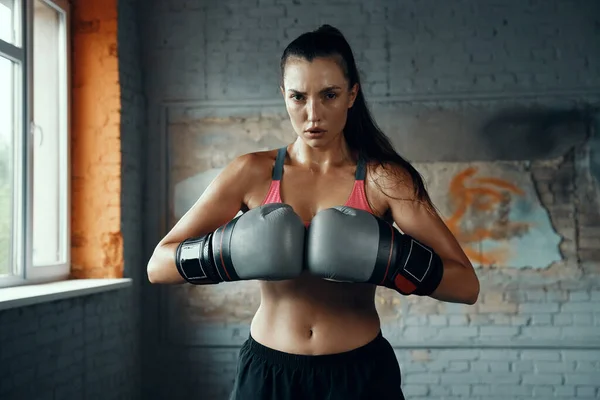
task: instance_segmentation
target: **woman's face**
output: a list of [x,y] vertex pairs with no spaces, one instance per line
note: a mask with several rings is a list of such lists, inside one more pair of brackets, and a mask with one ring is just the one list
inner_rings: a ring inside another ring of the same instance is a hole
[[310,62],[301,58],[289,58],[285,66],[282,92],[285,99],[286,108],[295,132],[308,144],[313,147],[322,147],[341,135],[347,119],[348,110],[354,103],[358,89],[357,83],[349,90],[347,81],[342,70],[333,58],[317,58]]

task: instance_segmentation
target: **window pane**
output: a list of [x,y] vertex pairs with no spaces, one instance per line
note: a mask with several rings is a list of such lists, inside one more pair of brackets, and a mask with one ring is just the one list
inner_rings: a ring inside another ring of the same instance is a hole
[[33,188],[33,266],[61,264],[66,262],[66,202],[67,198],[66,185],[66,141],[67,137],[66,110],[66,82],[65,19],[63,14],[42,1],[36,0],[34,4],[33,55]]
[[1,40],[20,47],[21,43],[20,28],[20,9],[21,11],[20,1],[16,0],[0,0],[0,40]]
[[0,276],[10,274],[12,271],[13,245],[12,240],[13,236],[13,195],[14,163],[13,159],[15,124],[15,86],[16,80],[14,63],[7,59],[0,56],[0,179]]

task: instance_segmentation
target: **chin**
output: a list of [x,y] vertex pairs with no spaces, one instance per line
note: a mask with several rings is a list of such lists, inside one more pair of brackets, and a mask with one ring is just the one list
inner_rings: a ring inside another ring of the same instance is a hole
[[330,142],[329,138],[325,137],[314,138],[303,136],[302,138],[305,144],[306,144],[311,147],[316,148],[324,147],[325,146]]

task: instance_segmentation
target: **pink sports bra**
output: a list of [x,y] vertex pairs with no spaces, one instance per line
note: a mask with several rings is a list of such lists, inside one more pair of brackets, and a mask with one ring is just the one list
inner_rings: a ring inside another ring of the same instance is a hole
[[[357,164],[353,189],[344,206],[350,207],[367,211],[374,215],[374,213],[367,200],[365,191],[364,182],[366,175],[366,165],[364,159],[360,157]],[[284,168],[284,163],[288,148],[284,147],[279,149],[272,174],[272,179],[269,190],[261,205],[272,203],[282,203],[280,191],[280,186]],[[305,221],[305,225],[309,226],[310,222]]]

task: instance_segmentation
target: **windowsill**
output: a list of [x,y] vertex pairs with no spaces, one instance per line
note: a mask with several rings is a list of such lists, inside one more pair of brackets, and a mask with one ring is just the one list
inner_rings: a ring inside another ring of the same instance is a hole
[[114,290],[130,287],[133,281],[127,277],[123,279],[75,279],[49,283],[19,286],[0,289],[0,310],[3,310],[59,300],[99,293]]

